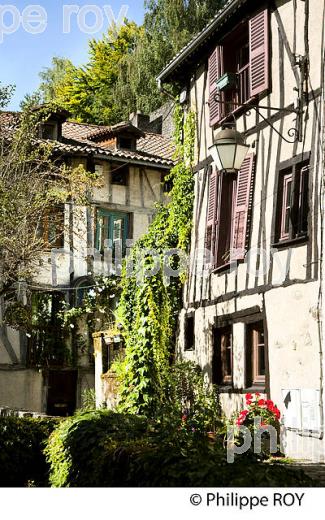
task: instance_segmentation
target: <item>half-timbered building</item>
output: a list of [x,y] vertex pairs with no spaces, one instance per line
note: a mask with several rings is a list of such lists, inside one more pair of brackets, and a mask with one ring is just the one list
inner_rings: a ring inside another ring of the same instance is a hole
[[[110,127],[71,122],[66,120],[68,114],[52,114],[40,128],[40,138],[52,141],[54,157],[73,167],[83,166],[89,172],[97,172],[101,185],[94,189],[91,198],[91,205],[77,208],[68,203],[48,214],[42,225],[44,240],[47,245],[30,288],[32,306],[41,306],[49,315],[50,333],[27,333],[9,328],[3,320],[4,301],[0,306],[0,407],[46,413],[52,415],[68,415],[81,405],[83,392],[95,388],[95,364],[92,334],[85,328],[82,344],[78,334],[72,329],[68,340],[63,335],[58,313],[64,300],[71,307],[82,306],[84,295],[91,291],[98,276],[109,276],[113,273],[119,274],[115,264],[106,261],[105,254],[118,243],[122,257],[129,246],[146,231],[155,211],[155,204],[164,199],[164,179],[173,164],[172,125],[172,108],[169,104],[149,117],[139,113],[132,115],[130,120]],[[19,123],[19,114],[1,112],[0,123],[3,132]]]
[[[246,393],[258,392],[274,400],[281,409],[284,431],[283,439],[285,452],[292,457],[324,460],[323,341],[321,314],[323,259],[323,182],[324,42],[324,2],[320,0],[229,0],[208,25],[167,65],[157,79],[162,88],[167,84],[178,86],[184,109],[195,111],[197,127],[196,141],[195,196],[189,275],[185,290],[179,329],[178,356],[199,362],[209,380],[218,386],[224,412],[229,417],[244,406]],[[239,171],[221,170],[213,160],[214,143],[222,127],[237,130],[249,146],[249,151]]]

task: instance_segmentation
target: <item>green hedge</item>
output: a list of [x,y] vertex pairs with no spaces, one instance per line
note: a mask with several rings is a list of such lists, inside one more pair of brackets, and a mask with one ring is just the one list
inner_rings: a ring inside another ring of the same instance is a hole
[[140,417],[117,414],[105,411],[83,413],[64,421],[52,434],[46,450],[48,461],[51,467],[50,480],[53,487],[120,487],[128,486],[153,487],[244,486],[311,486],[311,480],[302,474],[282,466],[258,462],[254,455],[237,456],[234,464],[228,464],[222,437],[211,443],[203,434],[185,428],[161,427]]
[[49,468],[44,455],[43,450],[48,439],[51,433],[57,425],[59,420],[50,418],[39,419],[31,418],[20,418],[11,416],[9,417],[0,418],[0,487],[21,487],[34,485],[39,487],[48,485],[48,474]]
[[124,442],[135,441],[141,438],[146,434],[148,427],[147,420],[141,417],[117,414],[106,410],[80,412],[73,417],[67,419],[54,431],[49,440],[46,450],[47,459],[51,467],[50,482],[54,487],[100,487],[114,484],[118,486],[123,485],[122,468],[119,462],[119,447]]

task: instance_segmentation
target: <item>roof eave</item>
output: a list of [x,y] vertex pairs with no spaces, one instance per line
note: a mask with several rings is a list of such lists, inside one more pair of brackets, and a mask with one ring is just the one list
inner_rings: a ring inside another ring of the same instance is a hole
[[158,88],[161,88],[163,83],[166,82],[167,78],[194,52],[195,52],[200,45],[208,38],[213,34],[220,24],[240,6],[248,1],[246,0],[234,0],[229,6],[224,8],[217,17],[212,20],[198,35],[191,43],[184,47],[183,51],[180,52],[165,68],[157,77]]
[[92,157],[103,160],[104,159],[109,160],[114,162],[118,162],[131,164],[150,167],[152,169],[160,169],[169,170],[176,164],[172,162],[171,160],[169,164],[166,164],[157,162],[142,160],[138,159],[124,158],[117,156],[108,155],[104,155],[96,153],[94,153]]

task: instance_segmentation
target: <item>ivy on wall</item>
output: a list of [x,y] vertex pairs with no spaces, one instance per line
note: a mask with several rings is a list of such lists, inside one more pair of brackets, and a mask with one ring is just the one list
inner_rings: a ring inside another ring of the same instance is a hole
[[[168,202],[157,207],[157,211],[149,230],[135,245],[126,263],[122,277],[122,293],[118,312],[119,318],[124,327],[124,335],[126,346],[126,357],[122,365],[117,367],[120,383],[120,409],[124,411],[152,416],[160,407],[164,399],[166,379],[173,351],[178,313],[180,309],[184,276],[172,278],[167,284],[163,267],[166,250],[178,249],[186,253],[189,249],[192,221],[194,194],[194,179],[192,169],[194,158],[195,126],[195,117],[193,112],[184,113],[181,107],[177,105],[174,116],[175,122],[176,166],[170,171],[169,180],[172,187],[168,195]],[[180,266],[180,261],[176,256],[170,259],[170,266],[174,269]],[[157,270],[157,255],[161,266]],[[156,253],[155,259],[152,254],[153,249]]]
[[47,366],[53,364],[69,366],[77,365],[79,356],[89,352],[89,346],[92,341],[92,333],[110,328],[115,324],[115,303],[120,294],[120,280],[115,276],[98,276],[92,281],[90,286],[77,288],[68,297],[59,291],[28,293],[28,304],[14,301],[7,305],[5,316],[6,323],[16,330],[20,330],[25,332],[30,341],[29,354],[29,363],[38,366]]

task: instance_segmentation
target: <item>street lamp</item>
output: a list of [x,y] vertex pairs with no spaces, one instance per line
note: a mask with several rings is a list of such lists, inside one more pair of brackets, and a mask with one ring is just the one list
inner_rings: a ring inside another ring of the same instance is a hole
[[216,136],[213,145],[208,149],[219,171],[232,172],[240,170],[249,148],[249,145],[246,145],[241,133],[232,128],[223,128]]

